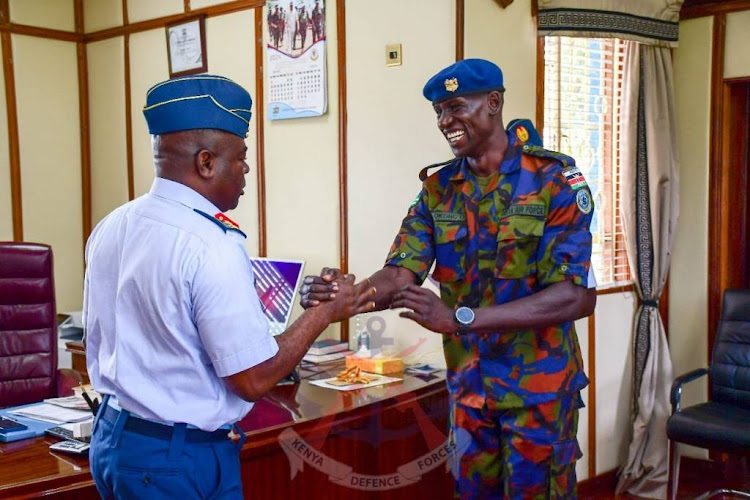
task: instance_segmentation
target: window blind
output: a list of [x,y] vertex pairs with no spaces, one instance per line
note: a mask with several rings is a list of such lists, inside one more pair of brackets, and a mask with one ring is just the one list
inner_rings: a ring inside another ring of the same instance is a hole
[[620,214],[621,206],[618,191],[620,172],[619,143],[620,139],[619,118],[621,110],[624,54],[626,45],[623,40],[562,37],[545,37],[544,92],[544,120],[543,131],[545,147],[572,156],[589,184],[595,201],[595,210],[591,228],[593,238],[592,261],[599,286],[617,286],[631,282]]

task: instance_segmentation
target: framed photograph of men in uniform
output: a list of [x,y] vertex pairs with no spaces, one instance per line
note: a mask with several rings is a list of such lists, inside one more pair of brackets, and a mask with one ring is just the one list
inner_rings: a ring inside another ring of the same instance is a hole
[[205,33],[205,14],[192,19],[179,21],[166,26],[166,38],[167,42],[170,78],[171,77],[207,72],[207,59]]

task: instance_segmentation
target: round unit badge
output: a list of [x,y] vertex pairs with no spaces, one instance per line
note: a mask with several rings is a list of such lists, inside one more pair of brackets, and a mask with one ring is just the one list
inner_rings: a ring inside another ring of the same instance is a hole
[[587,189],[582,189],[577,192],[576,197],[576,202],[579,209],[585,214],[589,214],[593,207],[591,198],[589,193]]

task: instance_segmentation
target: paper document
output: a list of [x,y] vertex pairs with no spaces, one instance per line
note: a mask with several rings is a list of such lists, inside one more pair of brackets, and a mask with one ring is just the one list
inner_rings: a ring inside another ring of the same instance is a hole
[[93,416],[90,410],[85,411],[67,408],[43,402],[35,405],[9,411],[8,413],[38,420],[54,423],[79,422],[92,418]]
[[91,410],[86,401],[79,395],[65,397],[53,398],[45,399],[43,402],[66,408],[81,410],[90,412]]

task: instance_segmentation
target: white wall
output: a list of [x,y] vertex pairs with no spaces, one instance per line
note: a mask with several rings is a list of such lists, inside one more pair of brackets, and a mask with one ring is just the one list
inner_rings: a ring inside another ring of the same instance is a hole
[[76,47],[74,43],[17,35],[12,35],[17,100],[19,144],[21,162],[22,206],[25,241],[51,244],[54,253],[56,298],[58,311],[79,310],[81,305],[83,274],[82,196],[77,61]]
[[725,46],[724,77],[728,78],[743,77],[750,76],[750,41],[750,10],[730,13],[726,15],[726,33]]
[[84,28],[87,33],[123,25],[122,0],[84,0]]
[[[425,0],[413,2],[385,0],[375,10],[369,2],[348,2],[347,7],[347,60],[349,139],[349,211],[350,271],[362,279],[382,267],[390,247],[410,204],[422,188],[417,174],[424,166],[451,158],[452,154],[437,126],[432,106],[422,95],[422,86],[437,70],[454,62],[455,46],[454,37],[445,35],[452,32],[455,21],[453,0]],[[363,317],[364,322],[374,315],[384,319],[386,336],[394,342],[383,347],[400,354],[418,343],[420,348],[410,352],[409,361],[430,362],[444,367],[441,337],[422,328],[414,322],[400,318],[396,312],[384,311]],[[402,43],[403,57],[401,66],[385,67],[386,44]],[[356,325],[351,321],[352,343],[356,334]],[[430,30],[413,28],[428,25]]]
[[68,31],[75,31],[74,5],[72,0],[10,0],[9,4],[10,18],[13,23],[21,24]]
[[[258,229],[257,174],[256,155],[257,151],[256,120],[259,115],[255,84],[255,14],[253,10],[246,10],[229,15],[210,18],[206,20],[207,51],[209,55],[208,60],[208,69],[210,73],[219,74],[232,79],[248,90],[253,98],[253,117],[246,142],[248,149],[247,156],[251,171],[246,177],[245,195],[241,197],[239,205],[232,213],[231,218],[238,223],[247,236],[246,247],[250,255],[258,255]],[[196,8],[195,2],[191,2],[191,7]]]
[[[674,52],[675,103],[677,118],[677,138],[680,162],[680,219],[677,226],[670,273],[669,300],[669,341],[675,376],[708,364],[707,328],[708,236],[708,209],[710,114],[711,54],[713,18],[707,17],[680,22],[680,45]],[[707,401],[707,379],[703,378],[686,386],[682,395],[683,406]]]
[[94,104],[89,106],[91,162],[91,195],[92,227],[116,207],[128,201],[127,159],[126,150],[125,110],[124,51],[124,41],[121,36],[111,39],[87,44],[87,50],[89,101]]
[[492,60],[501,67],[506,88],[503,118],[506,124],[513,118],[528,118],[535,122],[536,98],[536,32],[531,16],[531,0],[516,0],[509,7],[502,9],[495,0],[465,0],[465,58],[477,57]]

